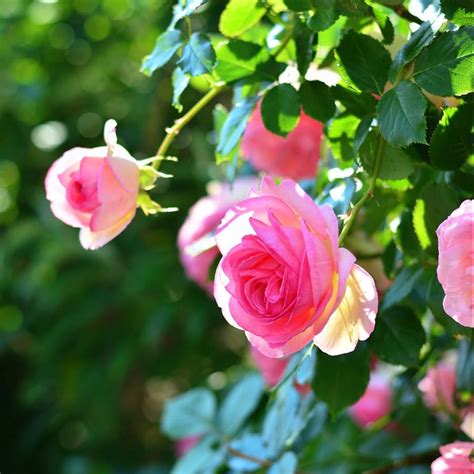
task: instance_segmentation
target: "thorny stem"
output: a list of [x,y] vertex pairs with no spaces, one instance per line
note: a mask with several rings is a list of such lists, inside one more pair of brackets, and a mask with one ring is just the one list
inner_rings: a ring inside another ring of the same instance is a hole
[[349,218],[344,225],[339,237],[339,245],[343,244],[345,238],[349,232],[352,225],[356,218],[358,213],[362,207],[369,198],[373,196],[374,191],[376,183],[380,170],[383,155],[384,145],[384,141],[381,135],[379,135],[379,138],[373,175],[370,182],[369,187],[366,192],[358,202],[354,206],[350,212]]
[[167,133],[160,145],[155,156],[157,159],[154,163],[154,168],[158,170],[161,160],[159,159],[164,157],[171,144],[183,128],[215,97],[227,86],[221,83],[214,86],[190,109],[181,118],[177,119],[172,127],[167,129]]

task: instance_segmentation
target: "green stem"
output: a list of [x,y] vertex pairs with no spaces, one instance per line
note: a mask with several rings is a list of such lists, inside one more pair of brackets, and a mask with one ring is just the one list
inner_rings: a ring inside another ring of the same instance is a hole
[[372,197],[375,189],[376,183],[380,170],[383,155],[384,145],[384,141],[381,135],[379,135],[379,138],[373,175],[370,182],[369,186],[366,192],[358,202],[354,206],[350,212],[349,218],[344,225],[339,237],[339,245],[343,244],[345,238],[349,232],[352,225],[356,218],[358,213],[367,200]]
[[[183,128],[215,97],[227,86],[224,84],[219,84],[214,86],[187,112],[180,118],[175,121],[174,125],[166,130],[167,134],[161,143],[156,153],[156,158],[161,158],[165,156],[171,144]],[[154,163],[155,169],[158,169],[161,160],[157,159]]]

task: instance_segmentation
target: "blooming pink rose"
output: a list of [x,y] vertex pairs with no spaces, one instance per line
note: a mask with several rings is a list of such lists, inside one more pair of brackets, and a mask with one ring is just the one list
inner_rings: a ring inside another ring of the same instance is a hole
[[349,251],[338,247],[338,228],[336,216],[330,206],[317,206],[295,181],[285,180],[278,187],[268,175],[262,181],[259,191],[252,191],[248,199],[232,207],[226,214],[216,234],[217,245],[223,256],[216,271],[214,293],[216,300],[228,322],[237,328],[244,330],[249,341],[268,357],[282,357],[296,352],[313,340],[320,349],[332,355],[353,351],[358,341],[367,339],[373,330],[378,304],[377,292],[372,277],[355,263],[355,258]]
[[250,353],[266,384],[271,388],[277,385],[280,381],[285,371],[288,364],[288,359],[284,358],[279,359],[268,357],[263,354],[254,346],[250,346]]
[[195,435],[197,436],[190,436],[180,439],[176,441],[174,447],[177,457],[181,457],[183,456],[189,451],[199,442],[201,437],[200,435]]
[[439,255],[439,262],[437,270],[438,279],[443,287],[445,294],[443,305],[445,312],[460,324],[469,327],[474,327],[474,246],[473,242],[474,230],[474,200],[465,200],[437,229]]
[[418,387],[422,394],[425,404],[430,408],[437,411],[453,414],[456,412],[455,400],[456,388],[456,374],[454,365],[446,361],[433,367],[429,368],[425,377],[419,382]]
[[257,170],[261,170],[276,176],[288,177],[296,180],[315,177],[319,163],[323,128],[323,124],[309,117],[303,111],[297,125],[285,138],[269,132],[264,125],[259,104],[251,117],[244,134],[241,147],[244,158],[249,160]]
[[209,195],[198,200],[190,209],[187,217],[178,234],[178,245],[181,261],[188,277],[212,294],[213,282],[209,280],[209,270],[214,260],[219,254],[213,234],[228,209],[237,202],[247,197],[252,186],[258,184],[258,177],[242,177],[236,179],[231,187],[228,183],[210,182],[207,189]]
[[53,163],[48,172],[45,181],[46,195],[51,204],[51,210],[56,217],[71,226],[80,228],[80,242],[85,249],[96,249],[106,244],[124,230],[135,215],[139,188],[139,168],[137,163],[130,155],[126,149],[117,144],[115,129],[117,124],[114,120],[108,120],[104,128],[104,138],[107,146],[89,149],[85,148],[73,148]]
[[474,443],[470,442],[464,442],[456,441],[456,442],[440,447],[441,457],[437,458],[431,465],[431,470],[432,474],[474,474],[474,464],[470,458],[474,449]]
[[363,396],[350,408],[350,412],[353,418],[361,427],[365,427],[377,421],[385,416],[389,415],[392,409],[392,389],[388,381],[380,377],[372,376],[369,384]]

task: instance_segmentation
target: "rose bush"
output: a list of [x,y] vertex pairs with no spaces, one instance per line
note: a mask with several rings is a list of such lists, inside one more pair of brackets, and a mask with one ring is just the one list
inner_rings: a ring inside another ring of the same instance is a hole
[[282,357],[296,352],[312,341],[322,350],[330,354],[342,354],[354,350],[358,341],[367,339],[374,328],[378,302],[377,292],[372,277],[355,263],[355,257],[347,250],[338,246],[338,229],[336,216],[330,207],[316,205],[306,193],[293,181],[285,180],[278,187],[270,177],[264,177],[259,190],[254,190],[247,199],[232,207],[226,214],[217,231],[216,242],[223,256],[216,271],[214,295],[227,321],[235,327],[244,330],[249,341],[265,355],[271,357]]
[[69,226],[80,228],[80,243],[86,249],[98,249],[120,234],[132,220],[136,212],[139,183],[139,166],[126,149],[117,144],[116,129],[116,121],[108,120],[104,127],[104,139],[107,146],[89,149],[85,148],[73,148],[52,164],[45,179],[46,197],[50,201],[53,214]]
[[437,228],[439,256],[438,278],[445,292],[443,304],[446,313],[459,323],[468,327],[474,327],[474,251],[473,246],[474,224],[474,200],[466,200]]

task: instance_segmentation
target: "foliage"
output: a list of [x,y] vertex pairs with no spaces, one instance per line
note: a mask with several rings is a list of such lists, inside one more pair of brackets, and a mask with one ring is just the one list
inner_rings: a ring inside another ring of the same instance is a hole
[[[211,2],[188,0],[173,2],[76,0],[69,2],[9,2],[2,14],[0,51],[8,72],[0,79],[2,150],[0,169],[0,363],[5,374],[2,396],[2,473],[84,472],[185,473],[251,472],[292,473],[426,472],[438,446],[463,436],[457,423],[436,419],[421,402],[417,383],[447,350],[459,350],[458,385],[467,398],[471,393],[472,331],[455,323],[442,309],[442,290],[436,279],[437,251],[436,227],[465,199],[472,198],[472,21],[471,5],[443,0],[439,10],[424,21],[413,14],[412,2],[283,0]],[[325,125],[325,155],[314,185],[303,183],[317,203],[328,203],[346,218],[341,236],[362,262],[376,260],[394,282],[381,297],[375,332],[354,353],[333,357],[309,346],[293,356],[279,385],[266,394],[261,377],[247,369],[244,340],[227,325],[212,300],[186,280],[178,262],[175,240],[186,211],[201,194],[208,178],[231,179],[250,170],[242,161],[239,144],[250,116],[259,100],[264,124],[269,131],[285,137],[296,127],[302,110]],[[54,158],[70,146],[95,146],[105,118],[119,119],[125,144],[143,158],[154,155],[161,136],[180,162],[161,164],[176,178],[158,182],[155,191],[167,205],[180,207],[180,214],[137,219],[124,235],[96,254],[80,250],[71,230],[54,221],[44,201],[41,178]],[[346,409],[362,396],[369,381],[369,359],[374,355],[394,367],[394,410],[367,430],[355,425]],[[198,435],[199,443],[174,464],[171,446],[162,434],[174,439]],[[169,129],[165,129],[176,116],[174,108],[188,112]],[[210,101],[215,103],[212,129]],[[405,465],[419,470],[401,471]]]

